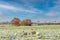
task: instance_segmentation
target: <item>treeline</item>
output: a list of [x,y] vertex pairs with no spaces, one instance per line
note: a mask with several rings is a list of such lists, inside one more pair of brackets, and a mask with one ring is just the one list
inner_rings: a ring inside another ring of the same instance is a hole
[[31,26],[32,22],[31,19],[25,19],[21,21],[19,18],[13,18],[11,22],[13,24],[11,25],[20,26]]

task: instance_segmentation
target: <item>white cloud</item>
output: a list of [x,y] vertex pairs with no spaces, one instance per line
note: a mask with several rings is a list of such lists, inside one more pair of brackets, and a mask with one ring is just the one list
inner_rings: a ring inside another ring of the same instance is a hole
[[[34,8],[28,9],[26,9],[22,7],[16,7],[12,5],[10,5],[0,4],[0,8],[7,9],[15,12],[16,10],[16,12],[20,11],[21,12],[32,13],[41,13],[43,12],[39,10]],[[0,16],[4,16],[0,18],[0,22],[4,22],[12,20],[8,18],[7,18],[6,14],[5,16],[3,12],[0,12]],[[4,21],[4,19],[5,19],[5,20]]]
[[4,8],[12,10],[17,9],[13,6],[7,5],[0,4],[0,8]]
[[58,14],[54,12],[49,12],[44,15],[52,17],[50,16],[56,16]]
[[34,10],[26,9],[22,7],[18,7],[20,8],[10,5],[8,5],[0,4],[0,8],[3,8],[14,11],[26,12],[33,13],[40,13],[40,11],[38,10]]

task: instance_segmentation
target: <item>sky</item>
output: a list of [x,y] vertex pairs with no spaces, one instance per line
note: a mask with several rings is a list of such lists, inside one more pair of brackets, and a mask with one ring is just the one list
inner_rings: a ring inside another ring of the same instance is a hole
[[31,19],[33,21],[38,21],[51,20],[60,20],[60,0],[0,0],[0,22],[6,21],[10,21],[15,17],[17,17],[21,19],[21,20],[26,19]]

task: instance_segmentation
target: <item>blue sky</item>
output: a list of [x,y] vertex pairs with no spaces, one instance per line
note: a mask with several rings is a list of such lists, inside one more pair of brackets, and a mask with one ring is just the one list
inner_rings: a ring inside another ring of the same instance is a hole
[[0,21],[11,21],[11,19],[14,19],[12,18],[17,17],[21,19],[21,20],[26,19],[31,19],[32,21],[36,21],[40,20],[38,21],[47,20],[60,20],[60,0],[0,0]]

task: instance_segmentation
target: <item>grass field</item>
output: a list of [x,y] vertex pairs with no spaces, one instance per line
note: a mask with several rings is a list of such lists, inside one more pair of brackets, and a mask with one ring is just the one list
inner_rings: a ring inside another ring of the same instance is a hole
[[6,25],[0,25],[0,40],[60,40],[60,25],[47,25],[35,26],[20,26],[16,27],[18,26]]

